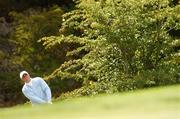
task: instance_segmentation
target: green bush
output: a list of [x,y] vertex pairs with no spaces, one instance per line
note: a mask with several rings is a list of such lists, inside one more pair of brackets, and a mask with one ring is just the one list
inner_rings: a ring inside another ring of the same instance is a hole
[[[13,62],[14,62],[24,68],[31,71],[45,74],[51,71],[60,64],[56,57],[52,56],[50,52],[46,52],[43,47],[42,44],[38,43],[39,39],[45,36],[58,35],[59,33],[58,31],[61,24],[62,15],[63,13],[62,9],[57,6],[47,9],[41,10],[30,9],[26,11],[23,13],[11,12],[10,14],[14,19],[14,23],[13,23],[15,28],[13,32],[11,34],[11,41],[15,46],[14,53],[12,57]],[[63,62],[63,61],[64,60],[60,61]]]
[[[138,0],[129,0],[131,1],[123,0],[107,0],[103,1],[89,0],[80,0],[76,10],[70,12],[63,15],[64,19],[60,31],[63,35],[58,37],[54,37],[52,42],[51,37],[44,40],[45,44],[43,44],[51,50],[54,46],[59,47],[65,42],[69,43],[78,42],[80,43],[85,42],[83,46],[79,45],[71,51],[67,51],[67,56],[73,56],[65,63],[52,73],[49,78],[52,79],[56,77],[61,77],[60,79],[67,79],[72,78],[82,83],[83,87],[72,92],[66,95],[91,95],[101,93],[107,93],[130,90],[155,86],[174,84],[179,82],[179,54],[178,43],[173,43],[178,40],[178,37],[173,37],[168,31],[174,30],[178,31],[180,27],[179,14],[178,15],[180,5],[172,5],[172,2],[168,0],[159,1],[159,0],[142,1]],[[82,49],[88,49],[87,52],[77,59],[76,55],[80,56]]]

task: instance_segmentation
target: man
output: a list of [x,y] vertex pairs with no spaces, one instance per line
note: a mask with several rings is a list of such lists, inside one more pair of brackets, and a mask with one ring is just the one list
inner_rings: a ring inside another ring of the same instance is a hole
[[43,79],[39,77],[31,78],[28,72],[27,71],[24,71],[20,72],[20,77],[25,83],[22,89],[23,94],[31,101],[32,105],[41,104],[52,104],[51,99],[51,91],[49,87]]

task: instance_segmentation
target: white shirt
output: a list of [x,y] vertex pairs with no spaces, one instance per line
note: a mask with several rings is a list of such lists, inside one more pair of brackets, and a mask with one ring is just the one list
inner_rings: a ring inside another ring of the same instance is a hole
[[38,104],[51,103],[51,91],[49,87],[43,79],[39,77],[35,77],[37,78],[31,78],[31,81],[29,83],[25,83],[22,89],[23,94],[30,100],[32,104]]

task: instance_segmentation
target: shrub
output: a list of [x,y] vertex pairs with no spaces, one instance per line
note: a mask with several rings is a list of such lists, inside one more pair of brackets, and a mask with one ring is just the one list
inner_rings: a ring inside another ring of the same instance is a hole
[[[70,44],[75,42],[84,43],[83,45],[77,45],[77,47],[71,51],[67,51],[68,56],[72,56],[71,58],[52,73],[49,78],[62,77],[59,79],[67,79],[72,77],[76,80],[82,83],[83,87],[69,94],[70,95],[90,95],[94,94],[115,92],[162,85],[174,84],[179,82],[179,61],[177,60],[179,56],[179,48],[177,48],[177,43],[173,45],[176,40],[178,40],[178,37],[174,37],[169,33],[172,29],[178,31],[180,25],[178,11],[179,13],[179,5],[172,6],[171,1],[167,0],[160,1],[158,0],[143,1],[137,0],[129,0],[131,1],[123,0],[107,0],[103,1],[95,0],[79,0],[79,4],[77,6],[77,10],[72,11],[64,15],[65,19],[64,19],[62,27],[60,28],[61,36],[52,38],[55,40],[51,40],[49,36],[45,41],[45,46],[51,49],[55,46],[57,47],[62,45],[62,43],[66,42]],[[85,54],[81,55],[81,51],[84,50],[89,49]],[[75,54],[79,56],[80,55],[82,57],[75,57]]]

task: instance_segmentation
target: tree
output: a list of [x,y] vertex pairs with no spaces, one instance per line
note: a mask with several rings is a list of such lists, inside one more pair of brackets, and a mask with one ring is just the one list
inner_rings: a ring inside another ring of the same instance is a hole
[[[103,1],[83,0],[77,5],[77,10],[64,14],[64,21],[60,31],[63,35],[56,37],[51,40],[52,37],[47,38],[42,41],[45,42],[45,46],[50,48],[56,45],[56,47],[62,43],[66,42],[70,43],[77,42],[88,42],[82,47],[78,48],[70,53],[75,52],[80,51],[83,49],[91,49],[83,56],[78,59],[74,58],[65,63],[47,78],[53,79],[56,77],[63,78],[65,73],[69,73],[63,79],[70,77],[72,77],[77,80],[81,80],[84,86],[81,91],[76,92],[91,92],[92,95],[93,91],[97,92],[108,92],[128,90],[152,86],[172,84],[178,82],[179,77],[178,73],[179,69],[179,63],[176,59],[174,63],[175,54],[179,52],[172,50],[175,48],[171,45],[179,39],[171,37],[168,31],[174,29],[179,30],[179,5],[172,6],[171,1],[165,0],[161,1],[157,0],[144,1],[136,0],[127,1],[123,0],[107,0]],[[72,69],[74,69],[72,76],[71,74]]]

